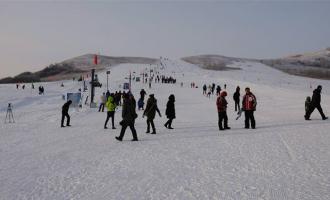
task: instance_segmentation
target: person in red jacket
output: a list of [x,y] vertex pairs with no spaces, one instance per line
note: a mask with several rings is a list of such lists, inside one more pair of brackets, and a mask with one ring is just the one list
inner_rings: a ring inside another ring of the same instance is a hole
[[[219,130],[231,129],[228,126],[228,119],[226,109],[227,111],[227,104],[228,104],[225,98],[227,95],[227,93],[228,92],[224,91],[218,96],[216,103],[218,112],[218,122]],[[223,123],[223,127],[222,125]]]
[[248,129],[250,128],[250,121],[251,123],[251,128],[255,130],[256,124],[254,116],[254,111],[256,110],[257,100],[255,96],[250,90],[251,89],[247,87],[245,90],[246,93],[243,98],[242,104],[242,108],[245,113],[245,128]]

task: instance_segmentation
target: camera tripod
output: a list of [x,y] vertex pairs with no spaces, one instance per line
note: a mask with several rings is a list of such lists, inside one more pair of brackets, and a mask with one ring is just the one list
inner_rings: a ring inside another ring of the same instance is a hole
[[15,123],[14,116],[13,115],[11,103],[9,103],[8,105],[5,121],[5,123]]

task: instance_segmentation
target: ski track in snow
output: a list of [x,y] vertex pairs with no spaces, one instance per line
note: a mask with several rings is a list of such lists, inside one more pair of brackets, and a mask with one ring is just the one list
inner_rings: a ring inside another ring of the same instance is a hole
[[[72,128],[60,128],[61,107],[64,103],[61,96],[67,92],[76,92],[80,86],[78,82],[64,81],[65,88],[60,87],[61,82],[43,83],[46,95],[40,96],[27,84],[26,90],[16,90],[14,85],[0,85],[0,118],[4,120],[7,103],[12,102],[16,124],[0,124],[0,199],[151,199],[269,199],[326,200],[330,199],[330,146],[329,121],[322,121],[316,109],[312,115],[312,121],[307,122],[303,119],[305,97],[312,94],[311,83],[314,89],[318,84],[323,85],[322,105],[326,115],[330,108],[330,82],[288,75],[261,64],[253,63],[236,63],[232,65],[243,69],[231,71],[216,71],[204,70],[184,62],[167,60],[165,70],[159,70],[167,75],[176,75],[177,85],[153,84],[151,90],[141,83],[135,83],[132,89],[138,101],[140,89],[145,88],[148,94],[155,93],[163,118],[156,116],[155,123],[157,131],[156,135],[145,134],[146,122],[139,110],[136,126],[140,142],[131,142],[131,131],[127,130],[123,142],[118,142],[113,138],[120,133],[121,107],[116,113],[115,123],[118,129],[102,129],[107,114],[85,107],[81,110],[70,108]],[[236,122],[232,95],[237,85],[241,86],[241,97],[246,86],[250,86],[259,100],[256,113],[257,129],[244,129],[244,115]],[[202,95],[201,85],[213,83],[227,85],[228,114],[230,130],[219,132],[217,126],[216,97],[207,98]],[[130,70],[139,74],[145,65],[127,65],[111,67],[110,84],[111,90],[119,90],[118,86],[123,83]],[[173,121],[174,130],[165,130],[165,108],[168,97],[171,93],[175,94],[177,118]],[[106,75],[101,71],[98,78],[106,86]],[[96,102],[104,89],[96,88]],[[191,89],[189,84],[193,81],[197,83],[199,89]],[[180,88],[180,82],[184,82],[184,87]]]

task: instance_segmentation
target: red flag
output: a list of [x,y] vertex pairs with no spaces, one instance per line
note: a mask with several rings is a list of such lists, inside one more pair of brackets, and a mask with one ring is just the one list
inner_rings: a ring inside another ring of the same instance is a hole
[[97,55],[94,55],[94,64],[97,65],[98,63],[98,59]]

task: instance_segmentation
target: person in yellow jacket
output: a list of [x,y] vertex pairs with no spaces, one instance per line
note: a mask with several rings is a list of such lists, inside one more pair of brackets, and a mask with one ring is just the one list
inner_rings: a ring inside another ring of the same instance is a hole
[[107,112],[107,117],[104,125],[104,129],[107,129],[107,124],[109,120],[110,116],[112,119],[112,129],[116,129],[114,125],[114,120],[115,110],[117,106],[114,100],[114,95],[112,92],[108,98],[106,102],[106,107],[108,111]]

